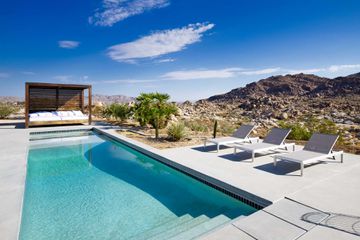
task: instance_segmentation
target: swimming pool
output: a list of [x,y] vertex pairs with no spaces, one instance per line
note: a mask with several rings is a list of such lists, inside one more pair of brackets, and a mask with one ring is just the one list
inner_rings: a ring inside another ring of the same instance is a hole
[[28,166],[20,235],[20,239],[29,240],[38,239],[168,239],[179,237],[186,239],[196,236],[210,229],[225,223],[236,217],[253,213],[257,210],[237,200],[124,145],[107,137],[90,132],[69,134],[51,133],[51,139],[45,133],[43,138],[36,135],[31,143],[28,158]]

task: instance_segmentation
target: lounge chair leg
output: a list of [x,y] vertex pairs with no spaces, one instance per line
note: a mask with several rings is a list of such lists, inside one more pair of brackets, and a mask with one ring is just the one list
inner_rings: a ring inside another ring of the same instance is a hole
[[342,152],[340,158],[341,156],[341,163],[343,163],[343,154]]
[[233,152],[234,156],[237,152],[237,150],[235,146],[234,149],[234,154]]
[[254,162],[255,154],[255,152],[252,152],[252,162]]
[[274,157],[274,166],[278,165],[277,164],[277,159],[278,158]]
[[220,144],[217,144],[217,152],[219,152],[219,150]]
[[301,162],[301,176],[303,176],[304,164],[305,163]]
[[295,143],[293,146],[293,151],[295,151]]

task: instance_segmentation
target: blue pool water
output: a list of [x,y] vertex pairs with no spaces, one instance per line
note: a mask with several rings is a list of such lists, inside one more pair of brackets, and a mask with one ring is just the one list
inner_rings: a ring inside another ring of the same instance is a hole
[[197,226],[210,226],[210,224],[221,223],[242,215],[249,215],[257,210],[181,173],[160,163],[153,159],[126,146],[101,135],[90,134],[74,136],[32,141],[28,158],[28,167],[20,236],[21,240],[60,239],[123,239],[150,239],[160,233],[164,234],[164,239]]

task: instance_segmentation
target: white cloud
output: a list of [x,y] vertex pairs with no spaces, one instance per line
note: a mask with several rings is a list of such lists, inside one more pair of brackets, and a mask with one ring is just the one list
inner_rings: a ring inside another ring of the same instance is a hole
[[161,76],[161,78],[171,80],[183,80],[200,79],[204,79],[225,78],[231,78],[236,76],[238,72],[242,70],[241,68],[224,68],[226,69],[208,70],[196,70],[178,71],[174,71],[166,73],[165,74]]
[[311,69],[307,69],[291,70],[285,70],[286,73],[291,74],[297,74],[301,73],[306,74],[313,74],[326,71],[326,68],[315,68]]
[[150,10],[155,9],[164,8],[170,4],[169,0],[103,0],[102,7],[96,10],[94,16],[89,18],[89,23],[100,26],[111,26],[118,22],[122,21],[127,18],[133,16],[138,15]]
[[352,64],[350,65],[332,65],[328,67],[320,68],[304,69],[294,70],[290,70],[282,69],[286,72],[290,74],[295,74],[302,73],[306,74],[325,73],[334,73],[348,71],[353,70],[351,71],[360,70],[360,64]]
[[184,49],[189,45],[201,41],[203,33],[213,28],[215,24],[207,23],[198,23],[194,24],[191,24],[182,28],[178,28],[169,30],[159,31],[147,36],[141,38],[132,42],[125,43],[116,45],[109,48],[107,53],[110,58],[116,61],[123,62],[128,62],[132,63],[139,59],[152,58],[161,56],[166,54],[180,51]]
[[61,41],[59,41],[58,44],[60,48],[73,49],[77,48],[80,44],[80,42],[75,41],[63,40]]
[[223,68],[225,69],[205,70],[195,70],[177,71],[169,72],[161,76],[162,78],[172,80],[180,80],[203,79],[215,79],[228,78],[232,78],[236,77],[240,75],[264,75],[273,73],[281,71],[281,68],[269,68],[257,70],[247,70],[243,68]]
[[54,76],[53,79],[56,80],[60,81],[61,82],[68,82],[74,77],[71,75],[57,75],[59,76]]
[[239,72],[239,74],[246,75],[260,75],[271,74],[277,72],[278,72],[282,69],[278,67],[276,68],[268,68],[259,70],[243,71]]
[[6,78],[10,77],[10,74],[6,73],[4,73],[0,72],[0,78]]
[[331,72],[337,72],[347,70],[351,70],[360,69],[360,64],[355,64],[351,65],[333,65],[328,68],[328,71]]

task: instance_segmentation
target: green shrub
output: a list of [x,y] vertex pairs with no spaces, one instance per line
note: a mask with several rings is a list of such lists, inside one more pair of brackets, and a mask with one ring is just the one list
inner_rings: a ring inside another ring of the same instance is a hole
[[114,115],[115,119],[117,119],[123,122],[123,121],[127,120],[130,116],[132,111],[131,107],[126,104],[116,104],[114,110]]
[[281,128],[288,128],[292,130],[289,135],[288,138],[294,140],[303,140],[305,141],[310,139],[312,133],[305,127],[298,123],[294,124],[286,123],[282,121],[278,123]]
[[99,117],[104,117],[104,114],[103,114],[106,108],[102,106],[95,106],[93,107],[92,108],[92,115]]
[[186,123],[185,121],[185,126],[191,130],[191,131],[198,132],[208,132],[208,127],[205,125],[198,121],[187,121]]
[[6,118],[12,114],[17,112],[18,109],[15,107],[9,104],[4,103],[0,103],[0,119],[2,119]]
[[132,112],[132,108],[128,105],[126,104],[122,104],[114,103],[104,109],[103,114],[106,118],[114,118],[123,122],[124,121],[130,117]]
[[186,137],[186,128],[184,124],[180,122],[178,123],[172,123],[167,129],[167,133],[169,138],[175,141],[178,141]]
[[334,134],[339,134],[340,136],[340,141],[341,139],[341,133],[339,129],[334,122],[324,119],[322,119],[310,118],[305,120],[304,125],[297,123],[292,123],[281,121],[279,121],[279,127],[284,128],[289,128],[293,131],[289,134],[289,139],[296,140],[302,140],[306,141],[310,139],[310,138],[313,133]]
[[236,126],[230,123],[223,121],[221,122],[219,122],[218,131],[219,132],[223,135],[230,135],[234,133],[236,129]]

